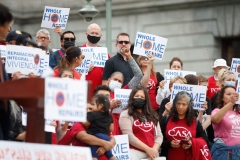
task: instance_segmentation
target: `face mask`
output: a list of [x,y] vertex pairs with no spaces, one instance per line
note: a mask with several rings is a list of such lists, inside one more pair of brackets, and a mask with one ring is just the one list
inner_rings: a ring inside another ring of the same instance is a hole
[[122,84],[116,81],[111,80],[109,84],[109,88],[110,88],[113,93],[114,91],[114,89],[121,89]]
[[234,81],[225,81],[224,84],[224,86],[230,86],[235,87],[236,82]]
[[144,106],[146,101],[144,99],[138,98],[133,98],[133,100],[132,104],[135,109],[142,109]]
[[88,34],[87,38],[90,43],[94,44],[98,43],[101,37],[92,36]]
[[72,46],[75,46],[75,43],[71,41],[64,41],[64,48],[66,49]]

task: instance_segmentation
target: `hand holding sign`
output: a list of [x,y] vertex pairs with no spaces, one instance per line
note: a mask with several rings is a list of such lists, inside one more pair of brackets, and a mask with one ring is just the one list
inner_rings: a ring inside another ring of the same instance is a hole
[[232,96],[231,94],[230,101],[229,103],[233,103],[231,104],[235,105],[239,98],[239,94],[238,93],[234,93]]
[[122,100],[112,100],[110,104],[110,108],[113,109],[120,106],[122,104],[121,101]]
[[62,34],[62,30],[60,26],[56,26],[56,29],[55,27],[54,32],[58,34],[60,37]]
[[154,57],[155,59],[154,55],[150,54],[147,54],[148,60],[149,58],[148,64],[151,65],[154,63]]

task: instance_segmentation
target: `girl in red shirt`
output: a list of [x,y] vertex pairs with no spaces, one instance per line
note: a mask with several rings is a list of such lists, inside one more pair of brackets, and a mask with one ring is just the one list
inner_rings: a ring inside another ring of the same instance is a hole
[[75,79],[80,80],[80,73],[79,73],[74,69],[79,66],[80,66],[82,62],[85,57],[82,53],[79,47],[71,46],[66,51],[66,56],[64,56],[61,58],[60,65],[56,67],[55,66],[54,73],[54,77],[58,77],[60,76],[60,72],[64,69],[68,68],[72,69],[73,74]]

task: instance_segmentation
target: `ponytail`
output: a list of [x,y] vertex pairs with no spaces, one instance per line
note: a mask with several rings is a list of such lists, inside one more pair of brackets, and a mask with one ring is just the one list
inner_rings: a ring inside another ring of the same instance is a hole
[[59,68],[63,69],[68,68],[70,68],[70,63],[66,56],[63,56],[61,59],[60,63]]

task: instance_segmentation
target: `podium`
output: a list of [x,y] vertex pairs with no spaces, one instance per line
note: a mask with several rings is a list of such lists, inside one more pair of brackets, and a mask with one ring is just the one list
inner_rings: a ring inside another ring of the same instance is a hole
[[[21,105],[24,109],[24,110],[27,114],[27,118],[26,137],[25,141],[28,142],[41,143],[45,143],[45,137],[44,126],[45,122],[44,117],[44,89],[45,79],[41,78],[24,78],[17,80],[13,81],[9,81],[2,83],[0,83],[0,99],[3,100],[7,100],[11,99],[16,101],[18,105]],[[90,90],[91,92],[91,82],[88,82],[88,100],[90,100],[92,96]]]

